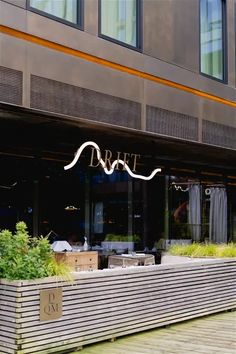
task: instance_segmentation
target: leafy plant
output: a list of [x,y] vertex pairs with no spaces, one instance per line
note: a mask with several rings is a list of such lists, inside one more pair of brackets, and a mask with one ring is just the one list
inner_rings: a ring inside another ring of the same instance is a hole
[[49,242],[46,238],[40,237],[39,238],[31,237],[28,233],[26,224],[23,222],[18,222],[16,225],[16,232],[14,234],[8,230],[2,230],[0,233],[0,278],[4,278],[12,280],[23,279],[33,279],[57,275],[69,275],[69,269],[62,264],[58,265],[55,259]]
[[169,250],[170,254],[175,255],[194,257],[217,257],[221,258],[226,257],[236,257],[236,244],[231,242],[232,243],[226,244],[216,244],[210,243],[206,244],[200,243],[193,243],[189,245],[183,245],[175,244],[171,246],[170,246]]
[[113,242],[138,242],[140,241],[140,237],[139,236],[135,234],[134,235],[130,235],[112,234],[107,234],[104,241]]

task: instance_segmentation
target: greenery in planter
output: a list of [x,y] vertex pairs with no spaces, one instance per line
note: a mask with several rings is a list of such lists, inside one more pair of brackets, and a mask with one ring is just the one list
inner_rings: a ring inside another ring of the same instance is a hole
[[140,238],[139,236],[135,234],[134,235],[130,235],[112,234],[107,234],[104,240],[104,241],[109,242],[140,242]]
[[40,237],[39,238],[31,237],[28,233],[26,224],[23,222],[18,222],[16,225],[16,232],[14,234],[8,230],[2,230],[0,233],[0,278],[5,278],[11,280],[16,280],[23,279],[21,280],[41,278],[56,275],[69,276],[69,269],[64,265],[57,263],[55,259],[49,242],[46,238]]
[[169,253],[173,255],[185,256],[194,257],[216,257],[220,258],[227,257],[236,257],[236,244],[232,242],[228,244],[217,244],[209,243],[205,244],[201,243],[194,243],[187,245],[183,245],[175,244],[169,247]]

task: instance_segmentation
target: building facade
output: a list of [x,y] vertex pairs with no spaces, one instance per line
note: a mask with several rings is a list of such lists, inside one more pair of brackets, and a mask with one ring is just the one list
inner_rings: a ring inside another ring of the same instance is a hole
[[[223,242],[236,241],[236,62],[235,57],[236,0],[18,0],[0,0],[0,158],[1,164],[0,187],[0,228],[13,229],[18,220],[26,221],[30,232],[36,235],[49,235],[50,240],[63,239],[76,243],[81,242],[86,234],[91,246],[100,246],[105,241],[134,241],[138,249],[158,247],[163,240],[184,240]],[[83,149],[79,158],[72,168],[64,169],[73,160],[77,149],[87,142],[98,144],[99,150],[90,144]],[[156,169],[160,169],[153,178],[146,180],[136,175],[148,176]],[[115,159],[113,174],[104,173],[104,167],[110,170]]]

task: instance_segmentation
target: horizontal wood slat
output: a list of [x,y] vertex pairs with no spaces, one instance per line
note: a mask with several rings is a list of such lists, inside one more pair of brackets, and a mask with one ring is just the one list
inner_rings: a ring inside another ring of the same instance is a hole
[[[0,353],[7,354],[46,354],[75,349],[83,345],[170,324],[221,311],[236,308],[236,259],[228,259],[216,260],[212,259],[178,264],[137,267],[99,271],[74,273],[74,281],[70,282],[60,278],[49,278],[30,281],[12,281],[0,280]],[[40,321],[39,317],[40,307],[40,290],[51,289],[54,288],[62,288],[63,296],[63,312],[62,317],[53,321]]]
[[[83,332],[82,330],[78,335],[78,329],[76,325],[70,327],[70,321],[68,320],[65,327],[58,328],[56,334],[62,339],[63,334],[67,336],[68,329],[70,328],[70,337],[74,336],[78,338],[93,333],[103,332],[110,329],[120,325],[123,326],[128,323],[143,320],[144,321],[150,316],[160,322],[164,318],[165,320],[168,314],[169,317],[172,313],[175,317],[179,314],[181,316],[188,312],[194,312],[197,308],[195,303],[195,306],[190,305],[186,307],[185,311],[181,311],[179,307],[168,307],[168,312],[167,310],[163,311],[150,307],[146,309],[137,309],[137,311],[132,311],[130,316],[129,312],[124,315],[120,313],[113,313],[111,319],[111,314],[107,314],[107,317],[103,316],[103,319],[106,318],[107,326],[103,326],[101,330],[101,319],[96,319],[88,321],[84,318],[80,323],[81,328],[85,327]],[[21,338],[23,343],[29,342],[33,342],[37,340],[44,340],[48,338],[53,338],[55,335],[55,331],[51,330],[45,330],[40,332],[40,336],[37,331],[22,334]],[[208,307],[220,304],[223,300],[225,302],[228,300],[224,297],[222,297],[212,301],[204,302],[200,302],[203,309],[205,305]],[[19,339],[19,344],[21,341]]]

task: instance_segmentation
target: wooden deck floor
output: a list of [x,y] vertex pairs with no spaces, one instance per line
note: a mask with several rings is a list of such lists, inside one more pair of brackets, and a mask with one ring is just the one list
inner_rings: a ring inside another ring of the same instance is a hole
[[102,342],[97,344],[86,346],[80,351],[75,353],[82,354],[144,354],[148,353],[159,354],[187,354],[191,353],[196,354],[236,354],[236,312],[225,312],[218,314],[209,316],[169,326],[170,327],[161,328],[119,338],[113,342]]

